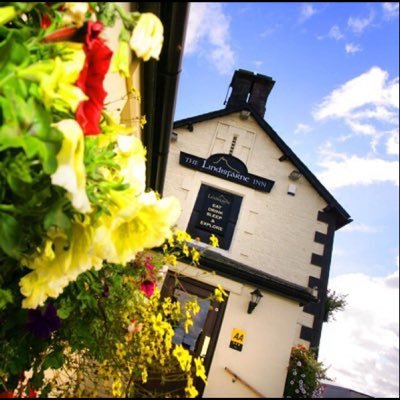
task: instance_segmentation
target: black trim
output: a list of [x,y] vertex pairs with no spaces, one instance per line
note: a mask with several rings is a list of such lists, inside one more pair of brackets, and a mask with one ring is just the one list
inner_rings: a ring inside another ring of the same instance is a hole
[[321,267],[321,273],[320,278],[312,277],[310,275],[308,284],[310,288],[316,287],[318,290],[318,303],[308,304],[303,308],[303,311],[314,316],[314,319],[312,328],[304,326],[301,329],[300,338],[301,338],[310,342],[310,346],[315,349],[318,355],[318,351],[322,330],[322,326],[325,319],[325,306],[327,295],[327,291],[332,253],[335,229],[335,217],[329,212],[321,212],[320,210],[317,217],[318,221],[327,223],[328,225],[326,234],[316,231],[314,241],[318,243],[324,244],[323,256],[312,253],[311,262],[312,264]]
[[320,283],[320,279],[315,277],[310,276],[309,278],[308,287],[312,288],[317,287],[319,287]]
[[259,288],[285,297],[298,302],[302,305],[318,301],[313,295],[311,289],[304,287],[274,276],[262,271],[221,255],[211,250],[205,250],[202,254],[200,264],[200,268],[213,271],[220,275],[239,282],[253,285]]
[[325,263],[325,259],[323,255],[322,256],[314,253],[312,253],[311,261],[311,265],[312,264],[319,267],[323,267]]
[[142,106],[146,116],[147,122],[143,130],[143,143],[147,150],[146,177],[146,186],[162,194],[164,185],[175,108],[186,30],[189,6],[188,2],[139,2],[138,6],[140,12],[151,12],[159,17],[164,27],[164,41],[159,61],[151,60],[143,64],[143,95]]
[[327,235],[320,232],[315,232],[314,242],[321,244],[326,244],[327,242]]
[[285,156],[292,162],[299,171],[309,182],[327,203],[329,208],[336,218],[336,230],[353,221],[345,210],[307,167],[286,144],[274,130],[258,113],[249,103],[243,103],[243,105],[227,109],[223,109],[200,115],[180,120],[174,123],[174,128],[184,127],[189,124],[193,124],[207,120],[218,118],[237,112],[248,109],[256,121],[265,132],[273,141],[284,154],[278,160],[283,161]]

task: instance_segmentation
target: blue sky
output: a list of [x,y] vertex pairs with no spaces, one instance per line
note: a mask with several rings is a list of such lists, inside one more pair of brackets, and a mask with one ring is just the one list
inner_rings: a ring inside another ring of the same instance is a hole
[[399,161],[399,3],[191,3],[191,8],[175,115],[176,120],[224,108],[223,104],[234,70],[240,68],[271,76],[276,82],[267,102],[266,120],[339,201],[354,219],[353,223],[336,233],[331,269],[330,289],[347,295],[348,307],[336,319],[324,325],[319,357],[329,367],[329,374],[337,384],[375,396],[396,397],[399,391]]

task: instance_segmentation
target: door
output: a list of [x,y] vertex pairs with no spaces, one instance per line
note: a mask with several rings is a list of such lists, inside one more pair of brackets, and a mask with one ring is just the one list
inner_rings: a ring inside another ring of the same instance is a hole
[[[173,300],[180,301],[183,306],[194,294],[200,307],[200,311],[193,319],[193,326],[189,327],[189,332],[186,334],[182,326],[175,327],[174,344],[180,344],[187,349],[193,357],[201,357],[206,370],[207,376],[210,368],[214,351],[216,346],[226,304],[227,299],[221,303],[206,299],[214,293],[214,287],[187,277],[170,272],[168,272],[161,293],[161,297],[171,297]],[[201,398],[205,385],[201,379],[196,379],[195,384],[196,388],[199,392]]]

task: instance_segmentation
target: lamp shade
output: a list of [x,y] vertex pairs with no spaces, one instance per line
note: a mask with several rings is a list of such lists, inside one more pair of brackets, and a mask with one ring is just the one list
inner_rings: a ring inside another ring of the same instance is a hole
[[254,291],[250,293],[251,295],[251,301],[249,302],[248,311],[249,314],[252,313],[252,312],[258,304],[261,299],[263,296],[259,289],[255,289]]

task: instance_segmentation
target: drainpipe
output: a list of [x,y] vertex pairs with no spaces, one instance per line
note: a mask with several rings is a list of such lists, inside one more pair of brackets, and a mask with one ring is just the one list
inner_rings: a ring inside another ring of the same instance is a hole
[[164,42],[159,61],[151,60],[143,64],[143,92],[142,105],[147,121],[143,131],[143,143],[147,150],[146,186],[162,194],[163,192],[170,142],[175,110],[178,85],[180,74],[189,8],[189,3],[167,2],[140,2],[136,4],[139,12],[151,12],[159,17],[164,27]]

